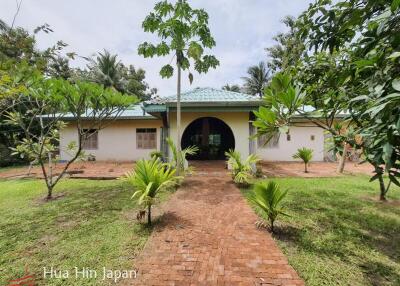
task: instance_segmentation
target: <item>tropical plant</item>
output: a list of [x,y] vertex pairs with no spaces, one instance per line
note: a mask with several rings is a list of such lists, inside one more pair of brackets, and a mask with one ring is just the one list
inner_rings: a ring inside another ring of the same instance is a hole
[[[96,83],[80,82],[71,83],[65,80],[45,78],[33,68],[25,65],[17,65],[16,70],[8,74],[10,80],[0,87],[6,91],[0,99],[1,112],[5,115],[7,123],[22,130],[22,135],[13,149],[14,153],[33,161],[37,162],[40,166],[47,189],[47,199],[51,199],[53,189],[73,162],[82,156],[82,146],[92,133],[93,128],[100,130],[117,118],[127,108],[136,101],[134,97],[126,97],[112,89],[106,89]],[[62,168],[60,172],[53,172],[53,161],[59,135],[58,131],[66,125],[61,121],[67,114],[74,117],[77,130],[77,141],[67,146],[70,158]],[[23,85],[29,81],[29,89],[19,89],[19,85]],[[17,88],[18,92],[12,92]],[[90,125],[84,125],[89,121]]]
[[[362,149],[367,160],[374,166],[376,173],[370,180],[379,180],[381,200],[385,200],[391,182],[400,186],[400,136],[398,130],[400,119],[400,82],[398,70],[400,54],[400,43],[398,39],[400,27],[400,1],[396,0],[380,1],[375,0],[333,1],[318,0],[313,4],[299,17],[298,26],[303,40],[314,53],[342,54],[344,73],[334,72],[334,76],[325,79],[317,75],[315,81],[327,86],[330,82],[336,86],[329,91],[340,90],[342,95],[339,100],[334,97],[334,101],[345,105],[358,134],[362,134]],[[387,173],[390,182],[386,187],[383,177]],[[326,110],[323,104],[320,110]]]
[[277,43],[271,47],[267,47],[266,50],[268,54],[268,58],[267,65],[271,70],[275,72],[284,71],[296,65],[297,62],[299,61],[306,50],[305,44],[300,37],[298,31],[297,23],[297,19],[290,16],[283,17],[282,23],[285,24],[289,31],[286,33],[280,33],[273,37],[273,40]]
[[[138,48],[138,53],[146,58],[156,56],[165,56],[172,53],[176,59],[177,75],[177,138],[176,142],[181,142],[181,106],[180,102],[181,90],[181,70],[189,70],[188,77],[191,84],[193,80],[193,75],[190,71],[190,59],[194,60],[194,70],[200,73],[205,73],[211,68],[215,68],[219,65],[219,61],[212,55],[203,55],[205,50],[214,47],[216,43],[210,32],[208,25],[208,14],[202,9],[192,9],[186,0],[178,0],[173,4],[166,0],[155,4],[154,9],[145,19],[142,25],[145,32],[155,33],[160,37],[161,41],[155,45],[144,41]],[[164,78],[168,78],[172,77],[174,70],[173,65],[167,64],[162,67],[159,74]],[[179,143],[176,150],[180,153],[181,147]],[[180,160],[179,155],[176,159]],[[176,165],[180,165],[179,161]]]
[[240,92],[241,90],[240,91],[240,86],[235,84],[231,85],[227,84],[223,86],[222,89],[223,90],[236,92]]
[[161,159],[159,160],[163,161],[163,153],[160,151],[153,151],[150,153],[150,157],[153,159]]
[[161,191],[176,185],[179,179],[175,174],[176,170],[168,164],[164,164],[158,159],[147,160],[143,159],[136,162],[135,170],[125,174],[124,179],[132,185],[136,189],[131,199],[136,199],[140,205],[147,207],[147,217],[148,225],[152,225],[151,213],[151,209],[157,197]]
[[239,152],[231,149],[227,152],[224,153],[228,159],[228,165],[231,170],[232,177],[235,183],[239,185],[244,187],[249,185],[251,177],[253,177],[254,173],[255,164],[260,160],[255,154],[251,154],[247,157],[245,161],[243,161]]
[[170,161],[171,165],[175,168],[181,172],[178,172],[184,174],[192,172],[191,171],[191,167],[190,169],[188,165],[187,158],[186,160],[187,155],[195,155],[199,150],[200,149],[196,146],[190,146],[182,150],[179,150],[176,146],[172,138],[167,138],[166,141],[169,146],[172,153],[172,157]]
[[244,87],[244,90],[248,93],[254,95],[259,95],[261,98],[263,95],[264,89],[267,85],[270,79],[269,75],[270,73],[264,62],[261,62],[257,65],[249,67],[247,72],[249,76],[241,78],[245,81]]
[[274,225],[275,221],[279,215],[288,215],[284,212],[284,208],[282,204],[283,199],[287,196],[287,191],[282,191],[279,186],[279,185],[272,181],[267,184],[266,182],[258,183],[255,185],[253,190],[248,197],[251,204],[257,208],[257,210],[261,212],[261,214],[267,217],[269,221],[270,225],[270,229],[274,234]]
[[294,159],[301,159],[304,163],[304,172],[307,173],[308,173],[308,169],[307,168],[309,163],[312,159],[313,155],[313,150],[305,147],[301,147],[303,148],[299,148],[297,151],[293,156]]
[[105,87],[111,87],[121,92],[124,90],[124,85],[122,76],[121,71],[122,67],[122,63],[117,59],[117,55],[112,55],[109,51],[105,50],[103,53],[100,51],[95,59],[90,59],[90,63],[88,66],[91,71],[93,75],[92,74],[93,79],[96,83],[101,84]]

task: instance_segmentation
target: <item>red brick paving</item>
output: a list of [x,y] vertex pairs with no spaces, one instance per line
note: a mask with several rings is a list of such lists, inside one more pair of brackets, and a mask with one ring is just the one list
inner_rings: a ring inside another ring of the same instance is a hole
[[258,218],[244,199],[240,192],[232,183],[230,177],[223,168],[223,163],[219,162],[200,163],[195,163],[197,170],[195,175],[187,178],[183,185],[163,208],[161,221],[156,227],[144,250],[135,262],[135,267],[138,271],[137,279],[129,282],[133,285],[280,285],[284,286],[305,284],[289,264],[269,233],[254,226]]

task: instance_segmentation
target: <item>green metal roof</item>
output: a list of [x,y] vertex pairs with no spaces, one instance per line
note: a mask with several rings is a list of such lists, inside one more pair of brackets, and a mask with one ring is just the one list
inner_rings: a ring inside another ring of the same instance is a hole
[[[198,88],[185,92],[181,93],[181,101],[182,105],[193,105],[222,106],[230,105],[251,106],[259,106],[262,102],[259,97],[242,93],[223,90],[206,87],[207,88]],[[146,110],[147,112],[147,106],[154,105],[163,105],[163,104],[171,106],[176,105],[177,98],[176,94],[171,96],[163,97],[158,97],[153,99],[145,104]]]
[[[157,119],[157,118],[146,112],[141,104],[137,104],[128,108],[122,112],[120,114],[118,118],[119,119]],[[74,118],[75,117],[71,114],[69,113],[64,115],[60,118],[63,120],[73,120]],[[88,118],[88,119],[93,117],[93,115],[89,109],[84,116],[81,117],[84,118]]]

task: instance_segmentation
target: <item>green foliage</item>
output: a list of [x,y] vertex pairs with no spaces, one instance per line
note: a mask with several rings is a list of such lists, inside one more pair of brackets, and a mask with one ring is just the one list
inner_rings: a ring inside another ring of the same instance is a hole
[[[174,142],[171,138],[167,138],[166,141],[169,146],[170,150],[172,153],[172,158],[170,158],[170,162],[172,166],[176,169],[179,169],[179,174],[183,173],[184,174],[189,173],[193,170],[188,166],[187,158],[186,160],[187,155],[195,155],[199,150],[200,149],[196,146],[190,146],[180,151],[179,151]],[[177,166],[177,162],[179,162],[180,166]]]
[[286,26],[290,30],[286,33],[280,33],[273,37],[276,44],[271,47],[267,47],[266,50],[268,54],[268,60],[267,64],[270,69],[275,72],[284,71],[289,69],[295,66],[305,53],[306,49],[304,42],[300,39],[298,31],[297,23],[297,19],[290,16],[286,16],[282,21]]
[[237,92],[241,92],[240,86],[238,85],[234,85],[236,84],[232,85],[227,84],[223,86],[222,89],[223,90]]
[[254,174],[254,169],[253,171],[254,165],[260,160],[255,154],[251,154],[247,157],[245,161],[242,160],[241,155],[238,151],[230,150],[224,154],[228,160],[228,165],[231,170],[232,177],[235,183],[239,185],[244,187],[249,185],[250,181]]
[[270,79],[270,75],[269,77],[270,72],[267,68],[264,62],[261,62],[257,65],[249,67],[247,72],[249,76],[241,78],[245,81],[244,86],[244,88],[245,92],[262,97],[263,95],[264,90],[268,83]]
[[279,185],[272,181],[267,184],[266,182],[258,183],[254,186],[253,192],[248,197],[251,204],[253,204],[263,215],[267,216],[269,221],[270,225],[271,232],[274,232],[274,224],[276,220],[279,215],[288,215],[284,212],[284,208],[282,204],[283,199],[287,196],[287,191],[282,191],[279,186]]
[[296,112],[303,107],[304,103],[305,94],[299,87],[294,85],[292,78],[289,74],[279,73],[273,77],[269,86],[265,89],[264,98],[265,106],[261,106],[258,111],[254,111],[256,118],[252,125],[257,128],[256,138],[258,136],[267,135],[267,142],[272,139],[277,132],[286,133],[289,131],[289,125]]
[[134,171],[126,173],[124,179],[132,185],[136,189],[131,198],[137,200],[138,204],[147,207],[148,215],[148,224],[151,225],[151,208],[160,192],[166,189],[174,186],[178,183],[179,177],[175,176],[176,170],[168,164],[164,164],[159,159],[145,160],[143,159],[136,162],[135,169]]
[[106,49],[102,54],[100,51],[95,59],[90,59],[90,63],[88,66],[90,72],[85,72],[77,78],[81,78],[98,83],[106,87],[111,87],[122,93],[135,96],[141,100],[141,101],[150,99],[152,95],[156,93],[156,89],[149,89],[149,85],[145,81],[145,72],[142,68],[137,69],[132,65],[127,67],[122,62],[118,60],[117,55],[112,55]]
[[[391,182],[399,185],[400,171],[400,136],[399,132],[400,112],[400,98],[398,84],[399,53],[400,43],[399,39],[400,23],[399,5],[397,0],[389,1],[380,1],[368,0],[340,1],[333,4],[332,1],[319,0],[314,3],[301,15],[298,25],[302,37],[317,54],[328,54],[332,57],[340,59],[330,61],[340,68],[331,70],[331,76],[316,77],[315,82],[319,81],[323,86],[328,87],[326,94],[333,95],[332,101],[349,109],[350,117],[356,128],[356,132],[362,135],[362,147],[368,161],[375,166],[376,174],[372,179],[378,179],[381,183],[381,197],[384,198],[386,192],[382,177],[385,172],[389,175]],[[303,78],[312,77],[312,73],[306,73]],[[322,67],[324,63],[321,61],[318,66]],[[332,104],[328,102],[327,107],[331,108]],[[320,109],[328,111],[323,105]],[[321,92],[316,87],[315,92]]]
[[[72,83],[62,79],[45,78],[34,68],[21,64],[15,64],[15,70],[8,71],[9,80],[3,82],[2,89],[8,91],[1,99],[2,111],[6,118],[5,122],[11,126],[18,127],[22,130],[21,138],[16,141],[16,145],[13,149],[14,153],[26,158],[31,162],[37,162],[41,167],[48,191],[48,198],[52,198],[52,191],[72,162],[81,157],[82,145],[91,129],[83,126],[83,121],[89,120],[92,128],[101,129],[112,120],[118,118],[119,114],[137,100],[133,97],[127,97],[111,89],[106,89],[98,84],[78,81]],[[58,144],[59,136],[59,130],[65,126],[61,121],[67,113],[75,117],[78,135],[78,142],[74,149],[65,150],[71,153],[71,158],[58,175],[52,173],[52,156]],[[13,92],[16,85],[28,86],[19,93]],[[45,166],[48,159],[48,167]]]
[[305,147],[301,147],[303,148],[299,148],[295,154],[293,156],[294,159],[300,159],[304,162],[305,166],[305,173],[307,173],[308,172],[307,167],[309,163],[312,159],[313,155],[313,150]]
[[158,159],[162,161],[163,161],[163,157],[164,157],[162,152],[160,151],[153,151],[150,153],[150,157],[153,159]]
[[[210,32],[208,25],[208,14],[202,9],[192,9],[186,0],[179,0],[173,4],[167,1],[158,2],[154,7],[154,10],[145,19],[142,24],[143,28],[145,32],[155,33],[160,37],[160,42],[156,44],[145,42],[138,46],[138,51],[139,55],[143,55],[145,58],[157,56],[165,56],[171,53],[176,57],[178,67],[188,71],[191,67],[190,60],[194,61],[194,69],[200,73],[205,73],[211,68],[215,68],[219,65],[219,61],[212,55],[204,55],[205,49],[210,49],[215,46],[215,41]],[[164,78],[169,78],[173,75],[174,69],[171,65],[167,64],[162,67],[159,74]],[[193,74],[189,71],[189,79],[191,83],[193,79]]]

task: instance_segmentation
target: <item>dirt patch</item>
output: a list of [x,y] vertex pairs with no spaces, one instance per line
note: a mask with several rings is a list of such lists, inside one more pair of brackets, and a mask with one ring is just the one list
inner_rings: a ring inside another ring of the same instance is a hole
[[[97,179],[114,179],[123,176],[127,172],[133,170],[134,166],[134,162],[124,162],[102,161],[97,161],[93,162],[76,162],[71,165],[65,175],[70,178]],[[18,167],[7,170],[0,173],[0,178],[6,179],[27,178],[43,178],[41,170],[39,166],[34,166],[28,174],[29,166],[24,167]],[[65,163],[57,163],[54,165],[54,169],[53,173],[56,175],[60,174],[61,170],[65,167]]]
[[343,174],[336,173],[337,163],[335,162],[313,162],[309,164],[309,172],[307,173],[304,172],[304,164],[300,162],[270,162],[262,161],[260,164],[262,168],[263,174],[269,177],[303,177],[307,178],[320,177],[336,177],[344,175],[349,175],[364,174],[371,175],[373,171],[373,167],[369,164],[356,164],[349,161],[345,166],[345,170]]

